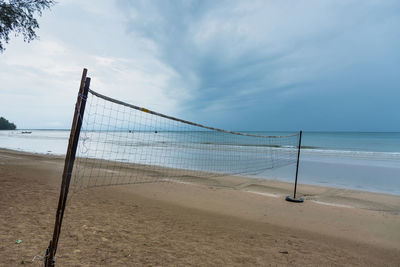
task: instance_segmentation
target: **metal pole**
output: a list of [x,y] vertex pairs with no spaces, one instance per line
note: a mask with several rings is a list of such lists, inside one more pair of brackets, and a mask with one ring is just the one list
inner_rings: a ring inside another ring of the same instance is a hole
[[298,177],[298,173],[300,158],[301,145],[302,137],[302,131],[300,131],[299,134],[298,152],[297,158],[296,171],[295,182],[293,198],[289,196],[286,197],[286,200],[292,202],[302,202],[305,201],[301,198],[296,198],[297,184]]
[[302,135],[302,131],[300,131],[299,137],[298,154],[297,159],[296,172],[295,181],[294,194],[294,198],[296,198],[297,184],[298,177],[298,173],[300,157],[301,145]]
[[83,69],[80,87],[77,99],[73,121],[71,129],[69,141],[64,167],[61,186],[58,206],[56,214],[55,226],[54,227],[53,238],[50,242],[48,249],[46,250],[45,267],[51,267],[55,265],[55,256],[59,239],[63,217],[68,194],[71,177],[80,133],[88,93],[90,85],[90,78],[87,77],[87,69]]

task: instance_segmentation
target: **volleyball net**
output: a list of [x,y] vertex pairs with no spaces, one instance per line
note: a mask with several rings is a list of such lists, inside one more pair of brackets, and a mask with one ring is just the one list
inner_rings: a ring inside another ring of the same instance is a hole
[[128,184],[163,182],[187,182],[203,178],[225,176],[229,175],[252,176],[259,175],[268,169],[279,167],[295,163],[297,159],[298,134],[286,136],[266,136],[251,132],[237,132],[214,128],[172,117],[108,97],[89,89],[76,156],[71,184],[75,190],[89,187]]
[[88,70],[84,68],[77,100],[65,162],[53,235],[45,254],[45,266],[54,266],[58,242],[70,187],[76,191],[91,187],[143,183],[207,181],[211,176],[214,180],[222,176],[257,176],[270,169],[298,163],[300,149],[301,133],[283,136],[279,135],[267,135],[251,132],[238,132],[225,130],[199,124],[170,116],[105,96],[90,89],[90,78],[86,76]]

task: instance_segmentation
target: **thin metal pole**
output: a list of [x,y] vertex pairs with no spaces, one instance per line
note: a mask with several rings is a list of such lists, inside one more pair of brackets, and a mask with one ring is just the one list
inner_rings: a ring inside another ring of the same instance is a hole
[[302,135],[302,131],[300,131],[299,137],[298,154],[297,158],[296,173],[295,180],[294,195],[294,199],[296,199],[297,182],[298,177],[298,173],[300,157],[301,145]]
[[75,111],[73,120],[65,162],[61,186],[58,206],[56,214],[55,226],[54,227],[53,238],[50,242],[48,249],[46,250],[45,267],[51,267],[55,265],[55,256],[59,239],[63,217],[68,194],[71,177],[80,133],[88,93],[90,85],[90,78],[87,77],[87,69],[83,69],[80,87],[75,107]]

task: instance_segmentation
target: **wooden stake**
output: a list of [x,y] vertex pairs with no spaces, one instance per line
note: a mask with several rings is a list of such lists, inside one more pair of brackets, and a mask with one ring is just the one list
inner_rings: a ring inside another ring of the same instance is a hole
[[77,147],[85,109],[87,97],[90,85],[90,78],[87,77],[87,70],[85,67],[82,74],[81,82],[75,108],[74,116],[70,134],[68,147],[64,167],[59,199],[54,228],[53,237],[46,252],[45,263],[45,267],[53,267],[55,264],[55,256],[57,249],[58,242],[60,234],[63,217],[68,194],[70,182],[74,164]]

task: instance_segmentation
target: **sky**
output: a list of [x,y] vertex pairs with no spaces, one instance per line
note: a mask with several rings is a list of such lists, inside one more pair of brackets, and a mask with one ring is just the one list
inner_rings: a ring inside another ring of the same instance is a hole
[[308,131],[400,131],[400,1],[363,0],[329,1],[314,0],[300,1],[281,0],[227,1],[153,0],[147,1],[109,0],[60,0],[50,11],[46,10],[39,19],[40,29],[36,32],[41,38],[25,44],[21,38],[13,36],[4,53],[0,54],[0,115],[15,123],[21,129],[70,129],[82,69],[87,68],[93,90],[111,97],[163,113],[215,127],[231,130]]

